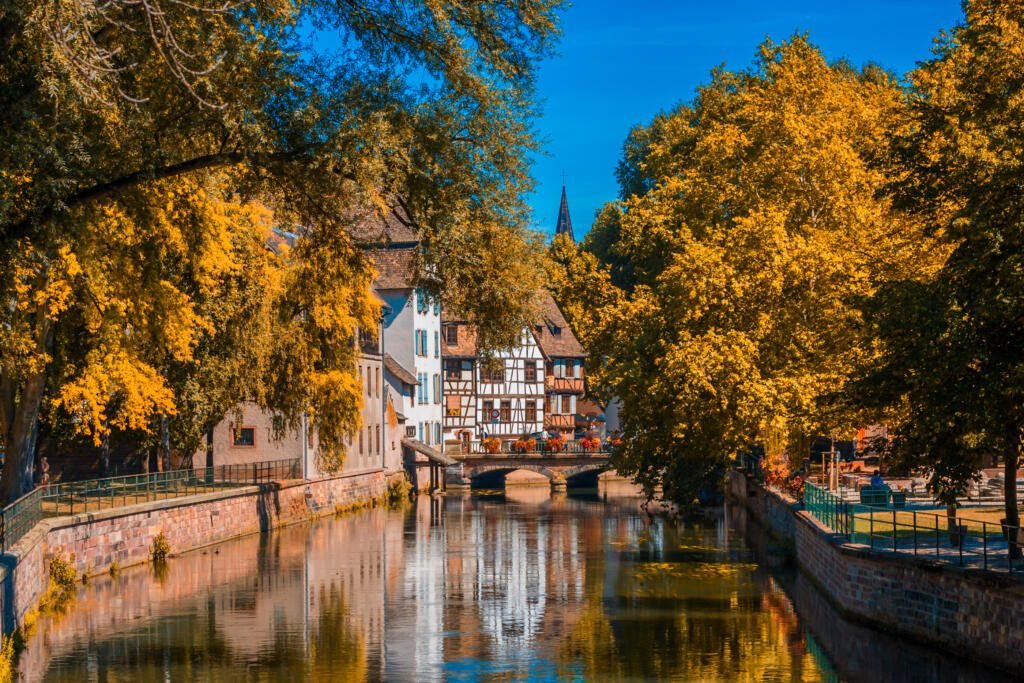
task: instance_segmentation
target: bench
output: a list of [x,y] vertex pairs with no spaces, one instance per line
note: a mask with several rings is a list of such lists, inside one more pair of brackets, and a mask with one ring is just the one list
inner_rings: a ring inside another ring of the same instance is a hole
[[887,507],[889,502],[890,490],[888,486],[872,486],[868,485],[860,489],[860,504],[871,507]]

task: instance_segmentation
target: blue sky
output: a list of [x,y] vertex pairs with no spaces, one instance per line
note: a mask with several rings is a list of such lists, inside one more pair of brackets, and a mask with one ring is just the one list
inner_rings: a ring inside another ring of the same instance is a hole
[[858,65],[871,61],[903,74],[929,56],[933,40],[940,30],[954,26],[962,16],[960,0],[720,0],[711,3],[692,0],[577,0],[563,15],[564,34],[556,56],[545,61],[540,69],[539,95],[543,102],[543,117],[536,123],[547,154],[538,158],[533,169],[538,188],[530,198],[537,230],[554,232],[563,172],[567,174],[566,184],[575,233],[578,239],[590,228],[596,209],[618,196],[614,172],[625,136],[633,125],[649,121],[657,112],[691,99],[697,86],[707,80],[711,68],[723,63],[732,70],[750,66],[758,45],[767,35],[778,41],[805,30],[829,59],[846,58]]

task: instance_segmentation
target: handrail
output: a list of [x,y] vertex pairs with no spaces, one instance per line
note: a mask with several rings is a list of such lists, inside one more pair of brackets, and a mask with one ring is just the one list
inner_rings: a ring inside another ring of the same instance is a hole
[[37,523],[45,518],[122,507],[134,504],[198,494],[213,490],[301,477],[301,462],[299,458],[194,468],[48,484],[37,488],[0,510],[0,547],[4,552],[19,541]]
[[864,505],[848,501],[808,480],[804,486],[804,509],[824,525],[849,538],[849,542],[867,546],[876,551],[926,556],[931,559],[987,572],[997,572],[1020,576],[1024,568],[1023,537],[1020,525],[1011,525],[957,516],[952,518],[945,514],[881,505]]
[[452,453],[452,455],[499,455],[503,456],[518,455],[577,455],[608,456],[613,453],[613,446],[607,443],[603,443],[595,448],[585,448],[575,443],[565,444],[557,449],[537,444],[531,449],[524,451],[515,450],[513,442],[504,442],[497,452],[490,451],[482,443],[472,443],[468,451],[461,447],[459,453]]

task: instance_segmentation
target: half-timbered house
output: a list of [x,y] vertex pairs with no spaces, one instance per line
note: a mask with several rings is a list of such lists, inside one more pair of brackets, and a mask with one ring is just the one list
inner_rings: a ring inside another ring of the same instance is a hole
[[575,432],[576,417],[579,412],[579,402],[585,394],[584,364],[586,353],[552,297],[546,291],[538,296],[542,319],[533,331],[545,362],[545,391],[546,407],[544,421],[544,430],[571,440]]
[[472,329],[457,320],[443,323],[445,391],[445,442],[466,447],[489,437],[510,441],[542,431],[544,422],[544,358],[531,329],[523,328],[518,345],[485,358],[479,354]]
[[476,431],[477,421],[477,354],[475,334],[467,325],[452,322],[443,324],[442,336],[444,415],[444,437],[446,445],[454,443],[466,451],[472,442],[479,438]]

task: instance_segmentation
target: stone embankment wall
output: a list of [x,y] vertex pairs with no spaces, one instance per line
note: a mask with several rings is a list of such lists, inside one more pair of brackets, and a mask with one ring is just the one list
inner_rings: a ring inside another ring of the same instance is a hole
[[93,574],[106,571],[115,563],[122,567],[149,561],[154,538],[163,532],[173,553],[183,552],[248,534],[261,532],[332,513],[338,508],[381,497],[386,491],[386,476],[383,470],[375,469],[312,480],[292,480],[171,499],[102,511],[44,520],[0,558],[3,565],[0,575],[4,633],[13,630],[44,593],[48,584],[48,563],[53,556],[73,561],[79,573]]
[[[844,617],[935,646],[997,668],[1018,672],[1024,667],[1024,583],[1016,579],[961,568],[920,557],[874,551],[865,545],[847,543],[845,537],[832,532],[784,497],[765,488],[742,473],[733,472],[729,484],[729,493],[775,534],[792,543],[799,568]],[[780,519],[785,508],[789,510],[790,522]]]
[[734,500],[741,501],[759,522],[773,537],[791,550],[795,550],[796,513],[801,506],[796,500],[784,494],[766,489],[757,481],[738,472],[733,472],[728,481],[728,493]]

